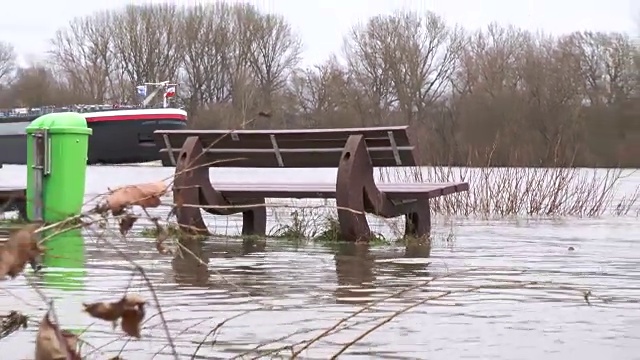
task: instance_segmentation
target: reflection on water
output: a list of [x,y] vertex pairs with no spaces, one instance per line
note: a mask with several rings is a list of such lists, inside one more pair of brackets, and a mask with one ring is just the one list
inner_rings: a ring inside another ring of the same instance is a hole
[[85,241],[80,229],[74,229],[63,233],[43,232],[43,238],[47,238],[46,245],[46,250],[42,257],[42,263],[44,266],[41,277],[42,283],[47,287],[65,290],[78,290],[83,288],[86,274],[85,265]]
[[[179,251],[170,259],[173,271],[172,283],[190,287],[200,287],[206,289],[228,289],[232,291],[245,291],[252,296],[266,296],[271,293],[268,283],[274,281],[268,271],[271,266],[265,260],[268,242],[263,239],[204,240],[193,238],[185,238],[180,241]],[[328,246],[326,250],[333,254],[337,286],[334,294],[336,303],[353,304],[364,304],[375,299],[372,295],[376,293],[376,271],[399,277],[410,277],[425,269],[428,263],[414,260],[430,257],[430,241],[411,241],[399,255],[396,248],[377,250],[366,244],[339,243]],[[405,259],[411,261],[387,261]],[[268,249],[272,254],[275,249]]]
[[[367,335],[340,358],[449,359],[588,359],[635,359],[640,341],[640,253],[638,239],[640,220],[634,217],[604,219],[580,219],[513,221],[455,220],[452,236],[450,227],[437,217],[434,226],[434,239],[454,237],[450,245],[411,242],[386,246],[295,244],[274,240],[247,240],[224,238],[182,239],[183,251],[172,255],[159,255],[151,239],[131,238],[125,242],[115,236],[109,241],[143,268],[156,293],[181,358],[189,359],[200,341],[207,339],[195,359],[226,359],[251,350],[261,344],[273,342],[270,349],[310,339],[363,307],[408,288],[456,271],[480,267],[483,271],[439,280],[380,303],[338,327],[335,334],[311,347],[302,354],[307,359],[328,359],[343,346],[404,307],[424,302]],[[137,291],[150,302],[142,339],[129,341],[122,356],[127,359],[172,359],[153,297],[143,278],[134,274],[132,265],[94,236],[73,231],[48,242],[42,274],[26,273],[54,302],[61,322],[68,329],[88,329],[84,338],[99,350],[88,358],[110,359],[118,354],[125,344],[111,325],[90,319],[82,311],[82,302],[118,299],[126,291]],[[45,312],[45,304],[23,277],[1,283],[0,314],[17,308],[38,321]],[[99,182],[103,179],[146,181],[166,177],[167,169],[114,170],[106,167],[89,169],[88,193],[95,193],[120,184]],[[560,283],[565,287],[553,290],[494,289],[454,295],[435,301],[424,301],[441,290],[464,289],[500,280],[510,282],[536,281]],[[0,340],[0,349],[11,349],[11,359],[33,358],[34,326]],[[239,217],[224,218],[207,215],[206,219],[220,232],[237,233]],[[575,287],[592,290],[591,306],[584,303],[584,292],[567,290]],[[625,180],[640,183],[640,174]],[[235,169],[224,174],[232,180]],[[596,296],[609,300],[604,305]],[[207,335],[218,326],[215,336]],[[122,176],[112,175],[123,170]]]
[[[338,286],[335,292],[336,302],[347,304],[365,304],[375,299],[372,295],[376,294],[377,290],[376,272],[403,278],[411,277],[417,272],[425,270],[428,263],[412,261],[422,258],[429,258],[431,245],[427,239],[421,241],[410,241],[404,246],[404,250],[399,255],[396,248],[385,251],[377,251],[366,244],[339,244],[334,247],[335,268]],[[411,261],[396,261],[400,256]]]
[[368,244],[339,244],[334,256],[335,262],[335,268],[337,279],[337,287],[335,293],[336,303],[365,303],[371,299],[369,296],[375,292],[375,276],[373,270],[375,262],[374,256],[370,253]]
[[191,286],[208,287],[209,283],[210,274],[208,266],[210,257],[209,253],[204,251],[203,241],[197,238],[187,238],[180,241],[181,246],[177,248],[176,253],[171,261],[172,267],[174,274],[173,280],[177,284]]
[[260,281],[266,274],[260,262],[260,258],[244,256],[265,252],[267,242],[263,239],[231,239],[203,240],[195,238],[185,238],[180,240],[178,250],[171,261],[174,274],[173,280],[176,284],[209,289],[226,289],[235,293],[245,292],[251,296],[261,296],[267,293],[268,289],[262,287]]

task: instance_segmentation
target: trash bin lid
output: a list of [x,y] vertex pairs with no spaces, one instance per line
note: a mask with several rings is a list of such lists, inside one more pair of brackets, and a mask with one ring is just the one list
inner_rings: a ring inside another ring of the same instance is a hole
[[92,129],[88,127],[85,117],[78,113],[74,112],[60,112],[58,113],[51,113],[40,116],[31,122],[26,128],[26,133],[31,134],[37,132],[38,130],[47,129],[49,133],[70,134],[81,134],[92,135]]

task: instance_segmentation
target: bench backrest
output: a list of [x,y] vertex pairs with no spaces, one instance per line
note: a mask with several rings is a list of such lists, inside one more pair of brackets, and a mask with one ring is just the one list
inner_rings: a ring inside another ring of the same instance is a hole
[[183,143],[189,136],[197,136],[206,152],[206,162],[215,162],[214,167],[247,167],[270,168],[280,167],[295,168],[320,168],[337,167],[343,150],[349,136],[359,134],[363,135],[373,167],[402,166],[415,166],[416,162],[407,132],[408,126],[391,127],[287,130],[235,130],[231,132],[223,130],[156,130],[154,135],[161,157],[174,165]]

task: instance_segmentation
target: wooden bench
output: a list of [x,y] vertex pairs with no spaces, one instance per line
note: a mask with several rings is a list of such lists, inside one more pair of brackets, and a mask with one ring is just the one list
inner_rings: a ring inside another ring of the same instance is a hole
[[[199,209],[218,215],[243,214],[243,234],[265,235],[266,229],[265,198],[335,198],[338,211],[338,217],[342,238],[347,241],[369,240],[372,235],[365,214],[369,213],[388,218],[406,215],[405,235],[420,236],[429,235],[431,225],[429,200],[436,197],[469,190],[468,183],[449,183],[443,184],[411,183],[375,184],[374,167],[417,166],[408,136],[408,126],[392,127],[294,130],[241,130],[237,131],[157,130],[154,135],[164,166],[175,166],[173,192],[178,224],[199,233],[209,234]],[[209,167],[286,168],[338,168],[336,181],[332,183],[279,183],[256,181],[252,182],[212,183],[209,177]]]

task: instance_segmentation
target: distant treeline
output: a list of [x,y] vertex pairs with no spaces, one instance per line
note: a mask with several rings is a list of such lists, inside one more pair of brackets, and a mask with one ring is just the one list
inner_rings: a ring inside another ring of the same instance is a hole
[[[437,14],[404,12],[375,17],[354,27],[346,36],[342,52],[311,68],[301,69],[302,41],[283,16],[265,13],[250,5],[218,3],[185,7],[168,4],[133,6],[75,19],[52,36],[49,57],[26,68],[16,68],[11,44],[0,44],[0,107],[34,107],[53,104],[134,102],[136,85],[149,81],[179,81],[179,97],[188,110],[193,128],[298,128],[372,126],[410,124],[424,164],[541,166],[640,167],[640,49],[627,34],[582,32],[555,37],[493,24],[475,33],[447,24]],[[269,118],[255,116],[260,112],[272,113]]]

